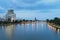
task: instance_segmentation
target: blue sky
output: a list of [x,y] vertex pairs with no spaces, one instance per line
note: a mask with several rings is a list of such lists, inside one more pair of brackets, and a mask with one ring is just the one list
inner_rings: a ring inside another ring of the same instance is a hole
[[34,19],[36,16],[37,19],[44,20],[50,18],[48,19],[53,19],[55,17],[60,17],[60,0],[0,0],[0,16],[2,16],[8,12],[6,11],[10,8],[14,9],[14,11],[16,14],[17,18],[24,19]]

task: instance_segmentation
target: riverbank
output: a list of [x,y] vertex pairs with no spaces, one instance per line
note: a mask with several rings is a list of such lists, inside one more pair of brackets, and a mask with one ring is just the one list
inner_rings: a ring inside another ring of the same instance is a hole
[[29,23],[38,22],[34,20],[21,20],[19,21],[15,21],[11,22],[7,21],[0,21],[0,25],[4,25],[15,24],[24,24]]
[[47,25],[49,25],[57,29],[60,29],[60,26],[53,23],[47,22]]

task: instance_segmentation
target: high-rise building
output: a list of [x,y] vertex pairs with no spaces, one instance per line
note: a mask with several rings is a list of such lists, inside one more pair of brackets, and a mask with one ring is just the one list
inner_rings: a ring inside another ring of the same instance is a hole
[[35,16],[35,22],[37,20]]
[[14,10],[13,9],[9,9],[6,15],[6,17],[7,21],[11,21],[12,22],[16,20],[16,14],[14,14]]

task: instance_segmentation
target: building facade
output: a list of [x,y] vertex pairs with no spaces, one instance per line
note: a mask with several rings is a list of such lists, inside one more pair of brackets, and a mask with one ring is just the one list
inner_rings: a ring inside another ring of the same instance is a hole
[[16,20],[16,14],[15,14],[13,9],[9,9],[6,15],[6,20],[12,22]]

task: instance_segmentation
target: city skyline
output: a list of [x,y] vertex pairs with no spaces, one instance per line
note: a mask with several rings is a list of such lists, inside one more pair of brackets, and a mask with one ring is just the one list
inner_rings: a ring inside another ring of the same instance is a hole
[[60,0],[0,0],[0,17],[7,13],[7,10],[10,8],[12,8],[14,11],[17,17],[17,18],[30,19],[34,19],[36,16],[36,18],[41,20],[52,19],[55,17],[60,17],[60,7],[59,3],[60,5]]

